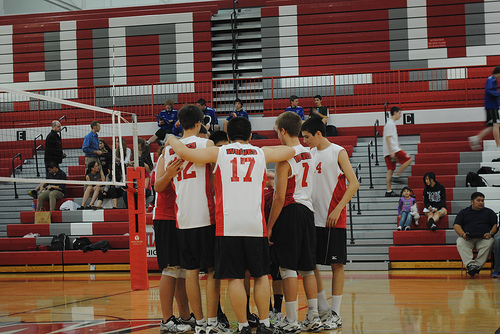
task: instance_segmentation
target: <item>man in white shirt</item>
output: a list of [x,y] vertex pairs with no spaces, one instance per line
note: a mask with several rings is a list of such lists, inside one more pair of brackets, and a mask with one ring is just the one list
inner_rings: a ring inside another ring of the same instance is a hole
[[[404,183],[399,177],[404,170],[411,164],[412,158],[402,150],[399,144],[397,131],[395,122],[401,118],[402,112],[399,107],[393,106],[390,111],[391,116],[384,127],[383,134],[384,139],[383,142],[383,151],[384,157],[388,170],[386,177],[387,189],[385,196],[388,197],[396,197],[400,196],[393,191],[391,185],[392,181],[396,183]],[[401,164],[401,165],[393,177],[393,174],[397,163]]]

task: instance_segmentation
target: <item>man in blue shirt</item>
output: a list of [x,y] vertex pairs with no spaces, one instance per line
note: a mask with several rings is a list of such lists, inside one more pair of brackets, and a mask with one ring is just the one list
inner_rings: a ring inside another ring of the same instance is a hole
[[498,111],[500,106],[499,101],[500,92],[498,91],[497,80],[500,76],[500,66],[496,66],[491,76],[487,78],[485,89],[484,107],[485,107],[487,117],[486,124],[487,128],[481,131],[478,135],[469,137],[470,146],[474,150],[481,150],[481,140],[487,135],[492,132],[496,143],[497,150],[500,150],[500,123],[499,125],[500,119]]
[[206,129],[211,132],[218,131],[220,130],[220,126],[218,124],[218,119],[216,115],[216,111],[212,108],[207,106],[206,104],[206,100],[201,98],[197,101],[197,106],[201,109],[205,116],[204,123]]
[[92,130],[85,136],[83,142],[82,149],[85,154],[85,166],[87,167],[91,161],[96,161],[100,168],[101,175],[101,179],[105,180],[99,156],[104,153],[99,149],[99,140],[98,133],[100,130],[100,125],[99,121],[93,121],[90,126]]
[[301,117],[302,121],[304,121],[304,110],[302,107],[298,106],[299,102],[299,100],[298,96],[294,95],[291,95],[290,98],[290,107],[286,108],[284,112],[291,111],[297,114]]
[[249,119],[247,112],[242,108],[243,104],[243,103],[238,97],[234,102],[235,110],[225,119],[223,127],[225,132],[227,132],[227,125],[229,121],[235,117],[243,117],[247,119]]
[[172,133],[178,118],[177,119],[178,110],[174,109],[174,101],[168,98],[165,102],[165,110],[161,111],[159,115],[156,116],[158,120],[158,126],[161,128],[145,143],[150,144],[156,142],[158,139],[162,141],[165,139],[166,134],[170,134]]

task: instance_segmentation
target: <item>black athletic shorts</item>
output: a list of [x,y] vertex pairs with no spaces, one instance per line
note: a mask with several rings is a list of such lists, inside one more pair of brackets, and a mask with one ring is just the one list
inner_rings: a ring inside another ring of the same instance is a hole
[[333,263],[339,263],[346,264],[347,254],[346,242],[347,236],[345,228],[338,228],[316,227],[317,237],[316,260],[317,264],[329,265]]
[[175,220],[154,220],[153,225],[155,241],[155,246],[158,265],[160,270],[172,266],[170,267],[180,266],[180,262],[178,238],[178,231]]
[[216,236],[215,267],[214,278],[219,279],[232,278],[237,279],[241,279],[245,278],[245,272],[247,269],[252,277],[259,277],[269,274],[269,245],[267,237],[255,237],[233,236],[235,237]]
[[297,203],[293,203],[283,208],[273,228],[271,241],[274,243],[272,257],[280,267],[293,270],[311,271],[315,269],[316,265],[316,232],[314,222],[314,213],[305,206]]
[[494,123],[500,123],[499,114],[498,109],[486,109],[486,126],[493,126]]
[[274,256],[271,254],[274,254],[274,247],[275,246],[271,245],[269,251],[271,255],[270,258],[271,256],[270,267],[270,274],[271,276],[273,281],[277,281],[282,280],[281,274],[279,268],[279,264],[278,266],[276,256]]
[[188,270],[192,270],[199,269],[205,271],[209,268],[214,268],[215,240],[215,225],[210,225],[210,226],[188,229],[178,229],[179,240],[180,258],[181,267]]

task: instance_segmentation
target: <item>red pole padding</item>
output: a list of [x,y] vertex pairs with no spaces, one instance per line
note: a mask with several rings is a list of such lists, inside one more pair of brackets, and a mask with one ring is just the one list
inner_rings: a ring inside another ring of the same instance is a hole
[[[129,220],[129,238],[130,258],[131,290],[142,290],[149,289],[148,273],[147,268],[147,249],[145,207],[145,167],[137,167],[135,171],[133,167],[128,167],[127,170],[127,193]],[[134,180],[137,185],[137,190],[134,186]]]

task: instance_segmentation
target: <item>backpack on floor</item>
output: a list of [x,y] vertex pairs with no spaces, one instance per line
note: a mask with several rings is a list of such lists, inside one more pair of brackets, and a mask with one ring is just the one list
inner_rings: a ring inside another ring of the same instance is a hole
[[65,250],[69,250],[70,246],[69,237],[63,233],[60,234],[56,236],[53,236],[51,243],[50,250],[54,251]]
[[478,173],[473,172],[469,172],[466,177],[466,187],[483,187],[487,186],[486,180],[482,177],[477,174]]

